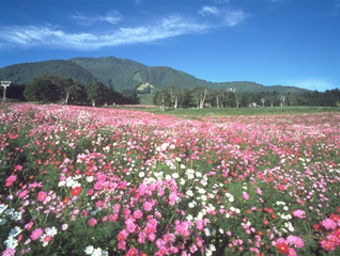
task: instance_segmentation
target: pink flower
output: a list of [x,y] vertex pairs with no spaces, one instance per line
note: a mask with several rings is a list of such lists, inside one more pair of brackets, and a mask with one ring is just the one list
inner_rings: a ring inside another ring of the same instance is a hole
[[120,242],[124,240],[128,237],[128,233],[124,228],[117,236],[117,240]]
[[30,230],[34,224],[34,222],[30,222],[26,224],[25,227],[26,230]]
[[126,246],[126,242],[123,240],[121,241],[119,241],[118,245],[118,249],[123,250],[125,250]]
[[16,251],[14,248],[9,248],[9,247],[1,254],[4,256],[8,256],[6,255],[10,256],[14,256]]
[[249,194],[245,192],[243,192],[243,196],[245,200],[249,200]]
[[334,229],[338,226],[337,225],[332,219],[327,218],[321,222],[323,226],[324,227],[328,230],[330,229]]
[[6,180],[6,184],[4,185],[8,187],[12,186],[17,177],[16,175],[13,175],[9,176]]
[[97,190],[101,190],[103,185],[103,182],[99,181],[94,184],[94,189]]
[[87,223],[90,227],[94,227],[97,223],[97,220],[94,218],[90,218]]
[[133,256],[138,255],[138,250],[137,249],[133,247],[134,248],[130,248],[126,255],[127,256]]
[[287,243],[292,246],[294,245],[298,248],[300,248],[304,247],[304,242],[302,238],[294,236],[288,236],[287,239]]
[[136,210],[135,212],[134,210],[133,217],[136,219],[140,219],[143,215],[142,211],[138,210]]
[[296,251],[292,248],[289,248],[288,253],[289,256],[296,256],[297,255]]
[[38,198],[37,196],[38,201],[42,202],[46,199],[47,195],[46,192],[42,191],[41,190],[38,194]]
[[147,201],[143,203],[143,209],[146,211],[151,211],[153,206],[149,201]]
[[20,199],[24,198],[28,193],[30,191],[27,190],[23,190],[25,191],[20,192],[18,196]]
[[306,214],[305,211],[301,210],[298,210],[294,211],[293,215],[296,217],[301,218],[301,219],[306,218]]
[[43,234],[43,230],[40,228],[35,229],[33,232],[32,232],[30,236],[31,240],[35,240],[39,239],[42,234]]
[[327,251],[331,251],[335,250],[336,246],[335,248],[335,244],[327,240],[323,239],[321,241],[321,245],[323,249]]

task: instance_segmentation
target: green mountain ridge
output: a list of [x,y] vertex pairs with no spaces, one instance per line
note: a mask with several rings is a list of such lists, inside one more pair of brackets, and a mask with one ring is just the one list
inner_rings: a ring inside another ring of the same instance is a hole
[[78,81],[85,85],[94,81],[101,82],[107,86],[117,91],[130,90],[135,90],[142,84],[149,83],[157,90],[161,90],[170,85],[174,85],[181,89],[202,86],[212,89],[233,89],[239,92],[258,92],[262,91],[284,93],[290,92],[293,93],[302,93],[308,91],[297,87],[276,85],[272,86],[267,86],[254,82],[245,81],[223,82],[216,83],[197,78],[184,72],[165,66],[156,66],[150,67],[140,63],[131,60],[116,58],[112,57],[90,58],[84,57],[74,58],[67,60],[54,60],[30,63],[17,64],[4,67],[0,69],[0,79],[12,81],[12,83],[27,85],[31,83],[34,78],[45,73],[49,73]]

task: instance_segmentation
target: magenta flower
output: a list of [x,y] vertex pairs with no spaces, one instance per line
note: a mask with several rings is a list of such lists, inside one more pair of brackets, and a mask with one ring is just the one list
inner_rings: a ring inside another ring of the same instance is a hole
[[6,180],[5,186],[8,187],[12,186],[17,177],[16,175],[10,175]]
[[138,255],[138,250],[137,249],[133,247],[134,248],[130,248],[126,255],[127,256],[134,256]]
[[324,228],[328,229],[327,230],[331,229],[335,229],[337,226],[337,224],[331,219],[327,218],[321,222]]
[[90,218],[87,223],[90,227],[94,227],[97,223],[97,220],[94,218]]
[[40,228],[36,228],[38,229],[33,230],[30,236],[31,240],[35,240],[39,239],[42,234],[43,234],[43,230]]
[[245,192],[243,192],[243,196],[245,200],[249,200],[249,194]]
[[30,221],[32,222],[30,222],[25,225],[25,229],[28,230],[29,230],[33,227],[34,223],[35,222]]
[[301,210],[297,210],[295,211],[294,211],[293,215],[296,217],[303,219],[306,218],[306,215],[305,211]]
[[143,215],[142,211],[138,210],[136,210],[135,212],[134,210],[133,217],[136,219],[140,219]]
[[321,243],[321,247],[325,250],[327,251],[331,251],[335,250],[336,247],[335,244],[327,240],[323,239],[322,239],[320,243]]
[[42,191],[39,192],[37,197],[38,201],[42,202],[46,199],[47,195],[46,192]]

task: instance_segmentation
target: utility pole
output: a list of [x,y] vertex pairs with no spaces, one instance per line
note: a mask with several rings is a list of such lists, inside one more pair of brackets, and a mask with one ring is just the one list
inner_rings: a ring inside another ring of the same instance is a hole
[[11,81],[1,81],[1,86],[4,87],[3,96],[3,104],[5,102],[6,96],[6,89],[9,85],[10,87]]

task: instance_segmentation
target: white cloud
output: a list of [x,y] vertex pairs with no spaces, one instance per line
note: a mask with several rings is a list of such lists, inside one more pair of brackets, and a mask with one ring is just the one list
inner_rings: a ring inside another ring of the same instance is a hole
[[92,16],[86,15],[79,13],[72,15],[71,14],[71,18],[75,20],[80,24],[84,26],[91,26],[97,22],[102,21],[107,22],[111,24],[116,24],[121,21],[123,20],[123,16],[116,10],[110,10],[107,14],[103,16],[99,15],[94,15]]
[[0,41],[3,46],[5,42],[9,45],[16,47],[20,47],[27,48],[35,46],[40,46],[59,47],[67,49],[92,50],[103,47],[137,43],[143,42],[144,43],[185,34],[204,33],[208,27],[204,24],[188,20],[179,15],[172,15],[151,24],[137,27],[123,27],[109,31],[105,30],[102,34],[98,33],[98,34],[86,32],[73,33],[47,26],[21,26],[0,28]]
[[240,23],[245,19],[247,18],[247,14],[242,10],[236,10],[220,9],[216,7],[212,6],[205,6],[200,10],[199,9],[198,13],[203,16],[211,16],[209,15],[219,18],[221,22],[222,20],[223,25],[232,26],[234,26]]
[[220,12],[218,8],[213,6],[204,6],[198,13],[204,16],[210,15],[214,15],[215,16],[219,14]]
[[322,91],[329,90],[337,88],[336,87],[332,82],[327,79],[321,78],[311,78],[307,79],[297,79],[287,80],[282,84],[288,84],[286,85],[294,86],[310,90],[315,90]]
[[225,20],[228,26],[234,26],[242,22],[247,16],[243,11],[229,11],[226,13]]

